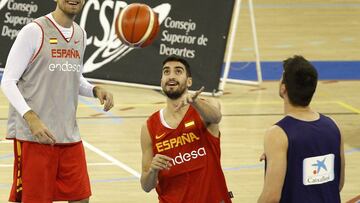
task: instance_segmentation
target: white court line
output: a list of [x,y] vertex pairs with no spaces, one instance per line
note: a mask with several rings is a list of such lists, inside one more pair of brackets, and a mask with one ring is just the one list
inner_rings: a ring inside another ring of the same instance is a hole
[[109,166],[116,165],[114,163],[110,163],[106,162],[107,163],[87,163],[88,166]]
[[0,144],[4,144],[13,143],[13,140],[0,140]]
[[[82,140],[83,143],[85,147],[99,155],[107,160],[111,162],[112,163],[102,163],[98,165],[106,165],[108,164],[115,165],[121,168],[138,178],[140,178],[141,174],[127,165],[118,160],[94,146],[84,140]],[[11,140],[0,140],[0,143],[13,143],[13,141]],[[0,167],[2,167],[1,164]]]
[[[127,165],[118,160],[94,146],[84,140],[82,140],[83,143],[85,147],[99,155],[109,161],[111,162],[109,163],[90,163],[87,165],[92,166],[98,166],[103,165],[101,166],[110,165],[115,165],[121,168],[138,178],[140,178],[140,173],[133,169]],[[0,143],[13,143],[13,141],[11,140],[0,140]],[[3,167],[9,167],[7,164],[0,164],[0,168]],[[10,167],[12,167],[13,166],[11,163]]]
[[84,140],[82,140],[83,143],[85,147],[99,155],[112,163],[117,166],[121,168],[138,178],[140,178],[140,173],[133,169],[127,165],[118,160],[104,152],[98,148],[90,144]]

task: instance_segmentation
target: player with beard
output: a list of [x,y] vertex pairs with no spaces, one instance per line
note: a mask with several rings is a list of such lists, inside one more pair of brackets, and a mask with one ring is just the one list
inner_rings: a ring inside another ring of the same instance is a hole
[[192,84],[192,79],[189,64],[184,59],[174,56],[170,56],[164,60],[162,70],[161,86],[163,91],[167,97],[167,106],[151,115],[143,126],[141,132],[142,164],[141,185],[144,191],[149,192],[155,187],[158,194],[159,202],[184,203],[207,203],[211,202],[218,203],[226,203],[230,202],[231,193],[228,192],[224,175],[221,168],[220,157],[220,138],[219,123],[222,117],[220,109],[220,105],[217,101],[210,99],[198,98],[199,94],[203,91],[204,87],[192,94],[188,93],[188,89]]
[[74,22],[75,17],[82,9],[86,0],[57,0],[57,7],[52,13],[34,20],[23,28],[19,33],[9,53],[1,85],[3,91],[10,102],[7,139],[13,139],[15,156],[13,184],[9,200],[13,202],[38,203],[49,203],[55,201],[88,202],[91,192],[84,151],[76,119],[76,112],[78,101],[78,95],[98,98],[106,111],[112,108],[113,104],[112,94],[100,87],[91,85],[82,75],[84,53],[86,44],[86,33],[79,25]]

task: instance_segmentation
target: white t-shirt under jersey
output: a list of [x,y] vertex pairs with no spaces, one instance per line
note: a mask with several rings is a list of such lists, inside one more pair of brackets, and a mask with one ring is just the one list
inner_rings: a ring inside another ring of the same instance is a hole
[[[28,65],[32,60],[35,55],[40,48],[42,41],[42,31],[38,24],[32,22],[23,27],[19,33],[9,53],[6,64],[1,83],[1,87],[5,95],[14,108],[23,116],[27,111],[32,109],[30,108],[21,94],[16,84],[18,82],[22,75],[28,67]],[[81,74],[80,79],[80,83],[79,94],[83,96],[93,97],[93,93],[92,91],[94,86],[87,81]],[[51,13],[47,15],[47,17],[55,24],[65,37],[66,39],[70,39],[73,32],[73,28],[67,28],[63,27],[56,23]],[[84,40],[86,40],[86,33],[84,29]]]

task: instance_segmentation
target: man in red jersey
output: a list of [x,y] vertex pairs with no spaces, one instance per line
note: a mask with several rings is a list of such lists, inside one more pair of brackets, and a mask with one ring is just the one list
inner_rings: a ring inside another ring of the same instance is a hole
[[148,118],[147,122],[143,125],[141,133],[142,161],[142,167],[141,184],[144,191],[149,192],[155,187],[158,194],[159,202],[164,203],[168,202],[175,203],[227,203],[231,202],[225,179],[220,162],[220,134],[218,125],[222,117],[220,109],[220,105],[216,100],[199,98],[198,95],[203,91],[203,87],[194,94],[188,94],[188,89],[192,84],[191,74],[189,64],[184,59],[174,56],[170,56],[163,62],[161,83],[162,89],[167,97],[167,104],[165,108],[156,112]]

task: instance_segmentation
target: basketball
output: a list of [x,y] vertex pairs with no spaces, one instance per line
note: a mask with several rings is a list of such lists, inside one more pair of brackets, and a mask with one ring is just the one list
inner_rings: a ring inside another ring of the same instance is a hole
[[134,3],[127,6],[120,11],[116,19],[115,26],[116,33],[119,39],[128,46],[136,48],[145,47],[151,44],[154,40],[159,30],[158,14],[153,11],[147,4]]

